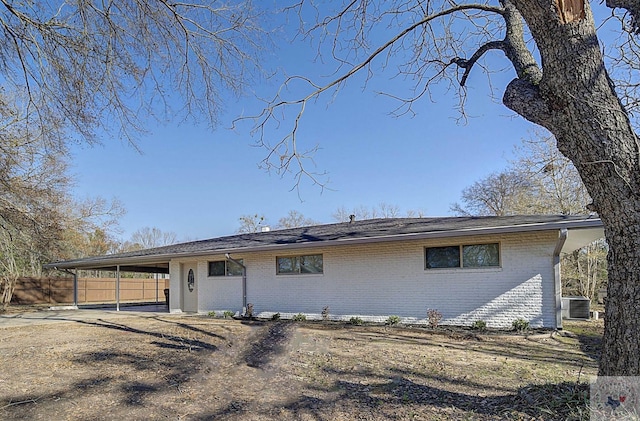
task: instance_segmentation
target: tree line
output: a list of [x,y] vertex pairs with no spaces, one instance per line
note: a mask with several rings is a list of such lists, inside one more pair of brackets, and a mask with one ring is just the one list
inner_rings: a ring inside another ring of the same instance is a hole
[[[335,222],[348,222],[352,216],[359,220],[382,218],[415,217],[421,217],[425,216],[424,211],[409,210],[403,213],[398,205],[393,205],[384,202],[371,206],[361,205],[351,208],[342,205],[331,214],[331,219]],[[316,225],[322,223],[307,217],[297,210],[291,210],[284,216],[279,218],[275,224],[271,225],[263,213],[245,214],[239,217],[239,226],[235,233],[252,233],[259,232],[264,228],[282,229],[302,227]]]

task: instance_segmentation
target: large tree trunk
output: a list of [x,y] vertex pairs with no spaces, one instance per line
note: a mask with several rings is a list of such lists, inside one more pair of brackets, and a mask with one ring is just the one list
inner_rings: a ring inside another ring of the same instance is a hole
[[554,0],[512,0],[527,23],[540,51],[542,60],[542,78],[538,84],[518,78],[507,86],[503,100],[505,105],[529,120],[545,127],[555,135],[561,152],[571,160],[578,170],[593,200],[593,206],[603,221],[610,250],[608,255],[609,273],[603,349],[599,370],[600,375],[640,375],[640,222],[638,158],[640,151],[635,133],[607,74],[588,2],[572,1],[573,5],[579,4],[584,12],[563,13]]

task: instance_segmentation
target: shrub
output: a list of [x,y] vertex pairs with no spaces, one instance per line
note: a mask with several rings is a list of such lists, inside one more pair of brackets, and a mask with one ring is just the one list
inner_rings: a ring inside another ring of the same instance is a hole
[[432,328],[437,328],[439,324],[443,317],[442,313],[441,313],[436,309],[428,309],[427,312],[428,325]]
[[350,324],[359,326],[363,324],[364,323],[362,319],[359,317],[351,317],[349,322]]
[[530,326],[529,321],[526,320],[522,318],[517,318],[519,319],[514,320],[512,324],[513,329],[518,332],[523,332],[529,330]]
[[278,312],[276,313],[271,316],[271,320],[273,321],[277,321],[280,320],[281,316],[282,315]]
[[476,320],[471,324],[471,328],[472,330],[485,331],[487,325],[485,321],[481,320]]
[[227,310],[226,309],[223,313],[223,317],[226,319],[229,318],[233,318],[234,314],[234,312]]
[[322,310],[321,314],[322,318],[323,321],[327,321],[329,318],[329,306],[325,306]]
[[400,323],[401,319],[399,316],[395,315],[390,315],[386,321],[385,324],[390,325],[396,325]]
[[306,321],[306,315],[302,313],[298,313],[297,315],[293,316],[292,320],[295,321]]
[[252,303],[248,303],[246,308],[245,315],[246,318],[253,318],[253,312],[254,306]]
[[207,316],[210,317],[216,317],[216,315],[215,311],[211,311],[207,313]]

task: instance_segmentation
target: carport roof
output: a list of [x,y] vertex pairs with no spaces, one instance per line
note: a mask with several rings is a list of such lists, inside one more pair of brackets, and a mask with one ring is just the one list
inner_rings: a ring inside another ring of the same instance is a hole
[[304,227],[228,236],[124,253],[107,255],[50,263],[44,268],[57,269],[86,269],[115,270],[118,265],[122,271],[168,273],[169,261],[174,258],[253,251],[282,250],[343,244],[375,243],[404,240],[468,236],[472,235],[495,234],[567,229],[577,230],[578,235],[569,237],[563,252],[571,251],[604,236],[602,222],[595,216],[528,215],[516,216],[397,218],[375,219]]

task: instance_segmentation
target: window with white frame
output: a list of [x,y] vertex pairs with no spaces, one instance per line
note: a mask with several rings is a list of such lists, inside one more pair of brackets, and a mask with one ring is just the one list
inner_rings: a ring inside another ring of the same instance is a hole
[[486,244],[477,244],[461,245],[438,247],[429,247],[425,248],[425,269],[451,268],[469,268],[500,267],[500,250],[499,243],[488,243]]
[[301,274],[323,274],[323,254],[315,254],[313,255],[281,256],[276,257],[276,272],[278,275]]
[[[221,260],[219,261],[212,261],[208,262],[208,276],[212,277],[223,276],[242,276],[242,267],[236,263],[230,260]],[[242,264],[243,264],[243,259],[236,259]]]

